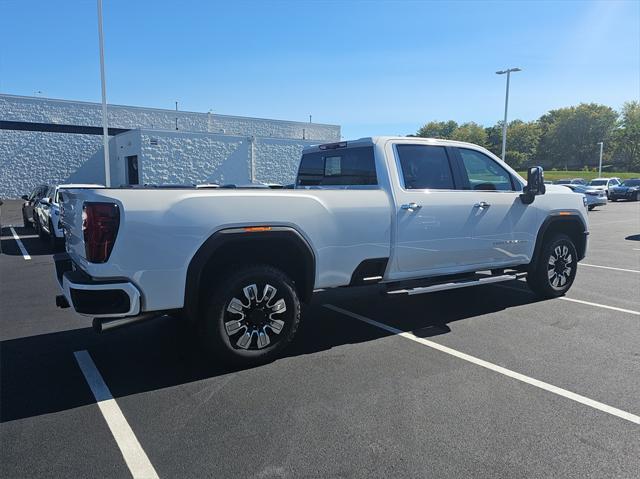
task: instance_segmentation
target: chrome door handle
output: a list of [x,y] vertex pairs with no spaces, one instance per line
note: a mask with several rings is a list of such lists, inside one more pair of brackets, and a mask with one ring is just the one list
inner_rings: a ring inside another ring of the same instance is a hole
[[411,212],[421,208],[421,205],[418,204],[414,202],[412,202],[410,203],[401,205],[401,209],[410,211]]
[[483,209],[485,208],[489,208],[491,205],[488,203],[483,201],[475,204],[474,203],[474,207],[477,208]]

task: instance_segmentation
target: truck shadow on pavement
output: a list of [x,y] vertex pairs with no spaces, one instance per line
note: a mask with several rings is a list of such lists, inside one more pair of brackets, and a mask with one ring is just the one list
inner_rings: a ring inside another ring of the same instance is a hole
[[[48,242],[40,239],[34,228],[26,228],[22,226],[13,226],[29,256],[34,256],[51,255],[53,252]],[[21,256],[23,255],[16,241],[13,237],[9,227],[3,226],[1,235],[3,239],[1,241],[1,249],[2,253],[11,256]]]
[[[194,336],[186,326],[173,318],[165,317],[99,336],[90,328],[85,328],[7,340],[0,343],[0,423],[62,411],[96,403],[74,358],[73,351],[88,350],[115,398],[167,388],[241,372],[209,358],[196,346]],[[402,299],[384,297],[371,288],[336,291],[319,294],[305,312],[306,316],[296,340],[282,357],[274,363],[279,367],[289,367],[291,371],[305,370],[305,361],[318,359],[313,355],[330,355],[332,348],[382,339],[393,334],[323,307],[322,304],[330,303],[422,337],[428,337],[450,333],[449,322],[468,319],[537,301],[531,293],[516,293],[490,286],[483,286],[460,291],[449,291]],[[270,365],[265,365],[265,373],[269,374]]]

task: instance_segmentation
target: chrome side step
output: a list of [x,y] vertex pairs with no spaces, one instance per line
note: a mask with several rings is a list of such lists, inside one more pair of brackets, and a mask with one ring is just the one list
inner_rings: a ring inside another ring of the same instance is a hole
[[526,273],[516,273],[512,274],[507,274],[483,277],[478,279],[455,281],[408,289],[404,289],[389,291],[386,294],[393,295],[397,295],[401,294],[410,295],[424,294],[434,292],[469,287],[514,280],[518,279],[526,275]]

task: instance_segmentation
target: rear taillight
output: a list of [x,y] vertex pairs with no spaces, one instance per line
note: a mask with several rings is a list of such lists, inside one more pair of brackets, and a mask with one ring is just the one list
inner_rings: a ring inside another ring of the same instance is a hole
[[82,227],[85,245],[86,258],[89,262],[96,263],[103,263],[107,261],[112,251],[119,227],[120,220],[119,209],[117,205],[112,203],[100,203],[88,202],[83,204]]

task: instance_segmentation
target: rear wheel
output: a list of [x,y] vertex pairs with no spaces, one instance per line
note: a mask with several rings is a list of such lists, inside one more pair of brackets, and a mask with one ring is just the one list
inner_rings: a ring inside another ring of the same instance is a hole
[[62,246],[63,240],[59,238],[56,237],[55,232],[52,221],[50,219],[49,224],[49,245],[52,251],[58,251]]
[[538,295],[544,298],[552,298],[564,295],[571,287],[577,271],[577,254],[575,246],[569,237],[563,234],[559,234],[554,236],[544,243],[542,250],[533,269],[527,276],[527,281],[530,288]]
[[34,217],[34,223],[36,231],[40,239],[40,240],[45,241],[47,238],[46,232],[43,229],[38,217]]
[[24,211],[22,212],[23,220],[23,225],[25,229],[31,228],[32,227],[32,223],[29,220]]
[[200,321],[205,348],[212,353],[227,362],[243,366],[257,365],[273,360],[293,339],[299,326],[301,311],[300,301],[292,281],[284,272],[267,265],[257,265],[243,268],[224,280],[212,293]]
[[636,194],[635,199],[635,201],[640,201],[640,192],[639,190]]

